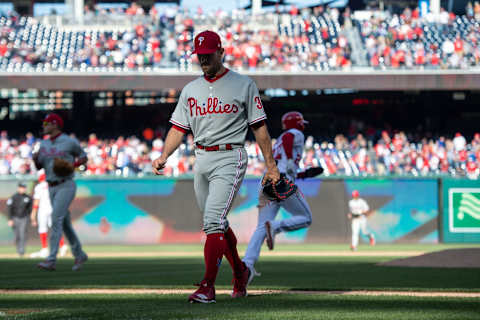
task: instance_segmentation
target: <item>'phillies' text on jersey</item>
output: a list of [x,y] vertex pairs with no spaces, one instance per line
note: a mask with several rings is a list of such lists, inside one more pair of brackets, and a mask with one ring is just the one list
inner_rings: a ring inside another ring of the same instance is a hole
[[208,114],[238,113],[239,107],[234,104],[226,104],[222,105],[222,102],[216,97],[209,97],[207,100],[207,104],[203,103],[200,107],[197,99],[191,97],[187,99],[190,110],[190,116],[193,117],[195,112],[196,117],[200,116],[204,116]]

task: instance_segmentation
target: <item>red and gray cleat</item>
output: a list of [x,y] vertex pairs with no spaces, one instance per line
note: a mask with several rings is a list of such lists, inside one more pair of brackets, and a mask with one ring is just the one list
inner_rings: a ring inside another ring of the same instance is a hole
[[267,246],[269,250],[273,250],[274,248],[274,235],[273,230],[270,221],[266,221],[265,224],[266,236],[266,240]]
[[213,285],[209,285],[206,280],[202,280],[202,281],[199,285],[198,283],[199,288],[192,294],[189,296],[188,301],[191,303],[214,303],[216,302],[215,297],[215,289]]
[[236,276],[233,280],[234,284],[233,290],[231,296],[233,298],[245,297],[248,295],[247,290],[248,280],[249,282],[251,270],[244,264],[244,268],[245,268],[241,276],[242,277],[236,278]]
[[41,269],[49,271],[55,271],[56,269],[56,263],[54,261],[50,261],[46,260],[46,261],[41,262],[37,264],[37,266],[40,270]]
[[372,235],[371,234],[369,241],[370,241],[370,245],[373,246],[376,244],[375,237]]

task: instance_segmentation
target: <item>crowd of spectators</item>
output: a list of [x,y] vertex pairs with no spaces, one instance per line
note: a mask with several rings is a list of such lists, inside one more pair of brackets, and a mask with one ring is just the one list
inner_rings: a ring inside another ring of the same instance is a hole
[[479,65],[480,59],[480,4],[476,1],[473,6],[470,2],[471,11],[467,10],[467,15],[457,16],[452,12],[448,12],[442,9],[438,15],[428,14],[421,16],[418,8],[413,10],[407,8],[399,15],[386,12],[373,12],[370,18],[358,22],[369,60],[370,66],[381,68],[466,68]]
[[84,26],[71,29],[51,25],[32,17],[26,18],[13,14],[0,20],[0,69],[24,70],[32,68],[38,71],[51,70],[137,70],[163,68],[177,68],[183,71],[196,70],[196,55],[191,55],[194,35],[200,29],[217,29],[223,39],[226,65],[237,70],[257,70],[262,69],[287,71],[345,69],[361,64],[363,59],[352,60],[352,38],[347,37],[347,30],[358,26],[363,45],[356,49],[360,57],[366,54],[369,66],[381,68],[465,68],[478,65],[480,61],[480,5],[477,1],[468,5],[465,16],[458,16],[441,8],[441,13],[421,15],[419,9],[406,8],[402,14],[371,10],[369,17],[351,14],[347,7],[342,13],[338,9],[320,6],[298,10],[294,5],[287,11],[266,12],[259,15],[252,15],[244,10],[205,12],[200,7],[193,12],[184,8],[171,6],[159,13],[155,6],[147,10],[133,2],[126,8],[114,8],[110,9],[85,7]]
[[[101,9],[93,10],[86,6],[84,28],[78,26],[72,29],[46,24],[35,18],[20,17],[15,14],[0,19],[0,68],[12,70],[34,70],[38,71],[63,70],[131,70],[149,68],[178,68],[185,71],[192,71],[196,68],[195,57],[191,55],[194,35],[200,29],[211,29],[218,30],[224,41],[225,55],[225,65],[238,70],[252,70],[263,69],[288,71],[306,69],[344,68],[350,66],[350,47],[345,36],[341,36],[342,28],[339,22],[339,11],[335,9],[325,9],[321,6],[314,9],[292,10],[286,13],[265,13],[259,16],[249,14],[244,10],[239,10],[229,13],[219,10],[215,12],[204,13],[200,8],[194,13],[179,7],[171,7],[163,12],[159,12],[153,6],[148,12],[133,2],[129,8]],[[95,27],[94,22],[104,23]]]
[[[349,176],[379,176],[390,175],[423,176],[436,175],[465,176],[476,180],[480,171],[480,134],[476,133],[470,142],[459,132],[453,137],[424,138],[414,141],[404,132],[392,132],[382,131],[376,141],[359,133],[349,139],[342,134],[338,134],[330,141],[315,140],[311,135],[307,137],[303,156],[300,166],[301,170],[311,167],[320,166],[324,168],[326,176],[344,175]],[[99,139],[92,133],[86,140],[82,140],[81,144],[88,155],[89,160],[78,174],[85,176],[112,175],[122,177],[143,176],[151,174],[151,162],[161,154],[163,147],[163,140],[158,137],[148,141],[132,136],[113,139]],[[24,175],[37,173],[30,156],[41,140],[30,133],[18,140],[9,138],[6,131],[0,133],[0,175]],[[193,139],[192,135],[187,135],[186,140],[169,159],[164,172],[165,176],[179,176],[192,173],[195,158]],[[255,142],[247,141],[245,146],[249,157],[247,175],[261,176],[264,171],[264,164],[260,149]]]

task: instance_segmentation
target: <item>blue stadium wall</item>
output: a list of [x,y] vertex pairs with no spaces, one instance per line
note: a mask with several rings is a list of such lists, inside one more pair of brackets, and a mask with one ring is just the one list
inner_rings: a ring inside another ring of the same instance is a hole
[[[443,184],[441,179],[367,178],[363,179],[311,179],[297,182],[313,211],[313,223],[309,228],[279,235],[277,242],[300,243],[304,242],[327,243],[350,243],[350,225],[347,218],[348,204],[351,192],[356,188],[374,211],[368,218],[368,225],[379,243],[401,243],[480,242],[479,233],[470,231],[464,236],[458,232],[451,235],[448,229],[448,216],[449,198],[441,195],[449,190],[442,189],[458,186],[456,184],[467,185],[470,192],[474,186],[480,188],[480,182],[449,179]],[[85,244],[144,244],[167,243],[197,243],[202,240],[202,216],[197,207],[191,179],[142,178],[134,179],[119,179],[94,178],[90,179],[77,179],[77,196],[70,209],[74,226]],[[241,243],[247,243],[257,223],[257,205],[259,178],[245,179],[229,215],[229,220]],[[12,244],[13,232],[7,225],[6,199],[15,192],[18,180],[0,180],[0,244]],[[472,196],[477,197],[479,207],[471,209],[478,203],[470,196],[463,202],[463,198],[455,197],[458,208],[463,203],[470,206],[469,211],[474,214],[460,213],[475,228],[476,219],[475,210],[480,211],[480,191]],[[29,233],[30,243],[37,243],[36,229],[30,228]],[[289,213],[281,209],[277,218],[289,217]],[[30,191],[33,187],[33,180],[28,187]],[[368,239],[362,235],[362,242]]]

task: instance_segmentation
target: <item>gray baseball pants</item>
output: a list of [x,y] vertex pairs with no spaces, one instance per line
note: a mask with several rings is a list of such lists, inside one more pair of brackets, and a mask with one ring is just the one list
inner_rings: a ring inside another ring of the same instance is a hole
[[17,253],[20,255],[24,255],[25,251],[26,235],[27,229],[28,217],[23,217],[21,218],[17,217],[13,217],[14,225],[15,241]]
[[228,224],[227,215],[231,208],[234,199],[242,183],[247,167],[247,154],[245,149],[242,147],[224,151],[207,151],[196,148],[196,160],[194,170],[194,189],[198,204],[203,215],[203,230],[206,234],[219,233],[225,232],[228,228]]
[[75,258],[80,258],[86,256],[85,252],[82,249],[81,244],[73,228],[71,221],[69,207],[75,197],[76,189],[76,183],[70,179],[56,186],[49,186],[49,190],[52,207],[52,225],[49,238],[50,244],[50,254],[46,260],[55,262],[59,247],[59,243],[63,233],[64,233],[70,244],[72,252]]

